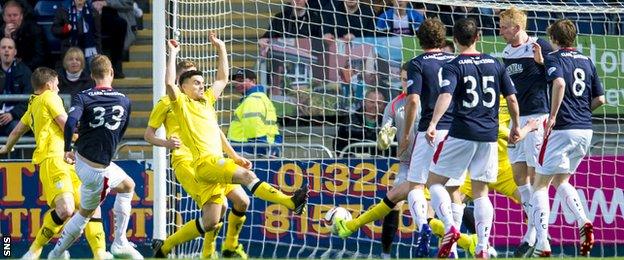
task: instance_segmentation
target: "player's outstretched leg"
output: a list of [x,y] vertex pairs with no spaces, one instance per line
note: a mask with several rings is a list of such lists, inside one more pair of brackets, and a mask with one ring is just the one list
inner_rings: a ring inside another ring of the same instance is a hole
[[349,221],[339,218],[335,219],[336,223],[336,227],[338,232],[339,237],[344,238],[349,237],[352,233],[356,231],[364,225],[369,223],[380,219],[384,217],[395,207],[395,203],[391,201],[387,196],[381,202],[377,204],[367,211],[356,218]]
[[405,182],[397,186],[392,188],[386,195],[383,200],[356,218],[349,221],[338,218],[335,219],[336,223],[336,227],[339,237],[344,238],[349,237],[354,232],[363,226],[371,222],[382,219],[391,212],[398,202],[405,200],[410,190],[410,183]]
[[549,257],[551,254],[551,250],[548,238],[548,232],[550,209],[548,191],[552,177],[547,175],[537,174],[534,181],[533,192],[530,204],[532,205],[532,218],[536,229],[537,237],[534,249],[531,257]]
[[204,240],[201,257],[203,259],[217,259],[219,258],[216,252],[216,240],[219,233],[223,225],[223,221],[220,221],[214,228],[213,230],[206,232],[204,236]]
[[[429,190],[431,194],[431,205],[432,207],[443,222],[445,227],[445,234],[442,238],[438,253],[438,258],[447,258],[449,255],[453,246],[460,237],[460,233],[453,219],[451,207],[451,199],[449,194],[442,184],[438,183],[445,183],[447,179],[434,174],[430,174],[429,179],[433,184],[429,185]],[[431,180],[435,178],[435,181]]]
[[[116,256],[130,257],[133,259],[143,259],[142,255],[128,242],[126,235],[128,225],[131,213],[131,202],[134,192],[135,185],[131,178],[129,178],[124,172],[125,178],[112,189],[117,192],[113,208],[114,220],[114,240],[110,248],[111,253]],[[109,167],[113,167],[114,174],[117,174],[124,171],[113,163],[111,163]]]
[[414,246],[417,248],[416,257],[429,257],[430,242],[431,234],[432,234],[431,229],[428,225],[427,220],[427,211],[428,205],[424,193],[424,184],[416,184],[414,188],[409,192],[407,196],[407,200],[409,205],[411,215],[416,225],[418,234],[416,242]]
[[58,195],[55,199],[54,209],[48,211],[44,216],[43,223],[36,236],[27,253],[22,256],[22,259],[38,259],[44,246],[51,240],[53,236],[61,231],[65,220],[73,214],[74,208],[73,197],[71,193],[65,193]]
[[230,171],[231,177],[214,177],[214,174],[203,174],[198,171],[198,179],[202,180],[208,183],[238,183],[248,188],[253,195],[263,200],[273,203],[282,205],[293,211],[296,215],[301,215],[306,209],[308,197],[308,188],[305,184],[294,192],[292,196],[286,195],[266,182],[262,181],[256,176],[254,172],[234,164],[234,162],[226,158],[226,167],[226,172]]
[[226,194],[227,198],[232,202],[232,207],[228,215],[228,224],[225,237],[222,248],[222,257],[227,258],[234,258],[247,259],[248,257],[242,245],[238,241],[241,230],[246,219],[246,213],[249,203],[250,203],[249,198],[246,193],[240,185],[234,185],[237,187]]
[[594,243],[593,226],[587,217],[582,205],[582,203],[576,190],[568,181],[571,176],[568,174],[554,176],[553,183],[557,189],[557,193],[561,194],[563,198],[565,198],[564,204],[575,214],[581,240],[580,243],[580,255],[585,256],[589,255]]
[[152,244],[154,252],[153,258],[166,258],[174,247],[179,244],[189,241],[205,234],[205,233],[201,218],[197,218],[197,219],[189,221],[185,224],[173,234],[163,241],[164,240],[155,239]]

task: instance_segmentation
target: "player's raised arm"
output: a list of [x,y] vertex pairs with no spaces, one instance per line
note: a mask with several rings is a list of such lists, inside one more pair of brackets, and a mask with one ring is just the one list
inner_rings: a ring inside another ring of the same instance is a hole
[[29,127],[20,121],[8,136],[6,144],[4,146],[0,147],[0,154],[5,154],[11,151],[17,142],[29,129]]
[[213,46],[213,47],[217,48],[218,58],[217,71],[216,78],[211,88],[215,98],[219,98],[219,97],[228,83],[229,79],[229,65],[225,43],[221,40],[217,38],[215,33],[211,31],[209,38]]
[[167,61],[166,78],[165,76],[166,84],[166,92],[169,97],[171,101],[177,100],[177,96],[180,92],[178,87],[176,84],[176,63],[177,55],[180,49],[178,41],[173,40],[167,40],[167,48],[169,52],[169,56]]

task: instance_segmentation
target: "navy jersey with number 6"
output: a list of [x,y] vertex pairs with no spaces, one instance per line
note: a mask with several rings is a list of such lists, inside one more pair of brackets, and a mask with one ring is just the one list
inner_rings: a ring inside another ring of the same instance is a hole
[[[125,133],[129,120],[131,109],[130,100],[123,94],[111,88],[92,88],[79,93],[72,99],[72,105],[69,112],[68,124],[79,122],[78,139],[75,144],[76,150],[83,157],[93,162],[105,165],[109,165],[116,150],[117,145]],[[66,152],[69,148],[66,133]],[[75,126],[69,126],[73,129]]]
[[[432,118],[434,109],[439,93],[439,84],[440,70],[444,64],[456,57],[451,54],[443,52],[426,52],[414,58],[408,63],[407,74],[408,81],[407,84],[407,94],[419,94],[422,109],[421,112],[421,118],[418,127],[418,131],[426,131]],[[452,116],[450,112],[446,112],[440,120],[437,126],[438,130],[448,130],[451,124]],[[452,112],[452,106],[447,110]]]
[[604,95],[604,90],[596,71],[594,64],[588,57],[571,48],[565,48],[551,53],[545,57],[545,65],[547,69],[547,81],[551,83],[558,78],[562,78],[565,82],[564,97],[556,118],[556,122],[553,129],[557,130],[572,129],[592,129],[591,117],[592,115],[591,107],[592,99],[599,96]]
[[505,96],[517,93],[515,88],[503,65],[492,56],[485,54],[460,54],[459,56],[443,66],[442,73],[442,79],[440,93],[452,93],[454,107],[452,124],[448,135],[460,139],[484,142],[497,142],[498,124],[499,96],[501,92]]

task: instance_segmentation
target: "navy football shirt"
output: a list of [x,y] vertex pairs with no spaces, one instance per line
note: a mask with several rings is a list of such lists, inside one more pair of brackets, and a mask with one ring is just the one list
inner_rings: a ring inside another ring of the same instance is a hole
[[572,129],[592,129],[591,116],[592,116],[591,105],[592,99],[599,96],[604,95],[604,90],[596,71],[594,64],[588,57],[571,48],[556,51],[548,55],[545,59],[545,65],[547,69],[547,79],[550,83],[557,78],[563,78],[565,82],[565,91],[563,100],[557,115],[556,122],[553,129],[557,130]]
[[[421,110],[421,117],[418,126],[418,131],[426,131],[430,123],[439,93],[439,79],[441,75],[441,69],[443,65],[455,57],[451,54],[443,52],[426,52],[410,60],[407,70],[408,83],[407,94],[417,94],[420,96]],[[437,126],[437,130],[446,130],[450,128],[452,117],[451,113],[452,105],[447,112],[441,118]]]
[[544,40],[536,37],[529,37],[528,41],[518,46],[507,45],[503,52],[503,61],[506,67],[507,72],[511,78],[517,90],[517,97],[521,116],[536,114],[544,114],[549,113],[550,106],[544,65],[540,65],[534,61],[533,43],[539,44],[542,50],[541,52],[544,58],[553,50],[551,44]]
[[[93,162],[105,165],[109,165],[116,150],[117,146],[124,134],[128,125],[131,108],[130,100],[123,94],[111,88],[93,88],[81,92],[74,96],[69,113],[68,124],[79,122],[78,132],[79,136],[75,144],[76,150],[80,155]],[[66,150],[68,145],[66,136]],[[69,126],[73,129],[75,126]]]
[[440,93],[452,93],[454,107],[452,124],[448,134],[453,137],[468,140],[484,142],[497,142],[498,124],[499,96],[501,92],[505,96],[517,93],[515,88],[503,65],[492,56],[485,54],[460,54],[459,56],[443,66]]

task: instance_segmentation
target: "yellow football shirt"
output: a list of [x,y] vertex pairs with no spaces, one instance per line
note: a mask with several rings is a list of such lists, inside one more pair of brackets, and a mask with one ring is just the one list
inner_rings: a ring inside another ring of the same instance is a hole
[[36,95],[31,95],[27,110],[21,119],[21,123],[27,125],[33,132],[35,137],[36,147],[31,161],[35,164],[41,163],[44,159],[52,157],[64,157],[64,142],[63,129],[55,122],[55,118],[62,114],[66,114],[62,101],[58,94],[46,89],[42,94]]
[[498,143],[498,153],[499,165],[509,164],[507,146],[507,142],[510,130],[509,125],[511,118],[508,109],[507,103],[505,98],[501,96],[500,100],[499,111],[499,120]]
[[[164,125],[166,132],[166,137],[169,138],[173,136],[180,138],[180,129],[178,119],[175,115],[172,108],[170,100],[168,96],[163,96],[159,101],[152,110],[149,118],[148,125],[149,126],[156,129],[163,125]],[[185,145],[183,141],[180,147],[171,151],[172,155],[172,163],[174,164],[181,160],[191,160],[193,159],[192,155],[189,150]]]
[[221,132],[217,120],[217,116],[214,107],[216,100],[215,96],[210,89],[205,92],[205,100],[196,101],[177,89],[177,100],[170,103],[179,121],[180,131],[180,137],[183,143],[187,145],[195,160],[199,160],[206,156],[223,156],[221,140]]

